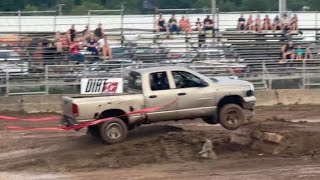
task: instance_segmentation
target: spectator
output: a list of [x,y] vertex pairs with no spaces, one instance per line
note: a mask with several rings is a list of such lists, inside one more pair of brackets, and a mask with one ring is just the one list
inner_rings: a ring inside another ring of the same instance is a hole
[[91,34],[89,30],[89,25],[86,25],[84,30],[82,32],[83,38],[86,43],[89,42],[91,35]]
[[292,17],[290,25],[291,25],[291,30],[293,31],[297,31],[298,29],[298,18],[296,14],[295,13],[293,17]]
[[99,51],[102,53],[104,59],[111,59],[112,57],[112,50],[107,40],[107,38],[101,38],[98,42]]
[[290,19],[286,16],[288,15],[284,14],[281,20],[281,27],[282,29],[281,30],[286,32],[290,31],[291,27],[290,26]]
[[200,31],[198,32],[202,31],[202,23],[200,19],[201,18],[198,18],[195,25],[196,27],[196,31]]
[[92,36],[91,36],[87,44],[87,50],[92,53],[92,55],[98,56],[97,55],[99,54],[98,51],[97,47],[98,45],[94,37]]
[[179,28],[177,24],[177,21],[174,14],[172,14],[172,16],[169,20],[169,29],[170,33],[176,32],[179,33]]
[[42,41],[38,41],[37,43],[37,47],[35,49],[32,53],[32,57],[35,62],[40,66],[43,66],[44,64],[43,59],[44,61],[43,53],[44,55],[43,50],[43,43]]
[[250,15],[247,21],[247,30],[251,31],[255,30],[254,23],[254,21],[252,15]]
[[261,15],[257,15],[256,19],[255,20],[255,30],[258,32],[262,32],[262,28],[263,30],[262,26],[262,22],[260,16]]
[[312,52],[312,48],[313,50],[312,45],[310,45],[310,46],[306,48],[305,53],[305,59],[314,59]]
[[69,44],[72,44],[70,43],[74,42],[76,36],[76,32],[77,33],[75,29],[75,25],[72,25],[70,29],[68,30],[67,35]]
[[165,19],[164,19],[162,14],[159,14],[159,17],[156,23],[157,31],[158,32],[167,32],[168,30],[166,26],[166,22]]
[[102,26],[102,25],[103,24],[99,23],[97,28],[95,29],[94,33],[97,39],[100,39],[104,37],[104,32]]
[[266,15],[263,21],[264,22],[263,25],[263,30],[272,30],[273,29],[271,24],[271,20],[268,15]]
[[243,31],[246,30],[245,22],[247,21],[245,19],[242,13],[240,17],[238,20],[237,30],[239,31]]
[[305,54],[305,50],[303,49],[302,48],[300,44],[295,51],[296,60],[303,60],[303,55]]
[[281,30],[282,28],[281,22],[278,15],[277,14],[273,21],[273,32],[278,31],[276,30]]
[[181,31],[186,32],[187,24],[187,22],[184,16],[183,15],[179,22],[180,27]]
[[55,39],[54,40],[56,48],[56,49],[58,53],[63,52],[63,46],[67,46],[68,42],[66,39],[64,39],[59,31],[57,31],[55,35]]
[[285,45],[283,45],[281,49],[282,55],[282,61],[281,59],[280,63],[286,63],[289,58],[291,60],[295,59],[295,50],[294,45],[292,41],[290,41]]
[[85,59],[84,55],[80,53],[81,48],[79,43],[79,39],[77,37],[74,42],[71,43],[69,49],[70,47],[71,59],[77,62],[78,65],[79,63],[84,61]]
[[192,27],[190,21],[190,20],[191,19],[187,18],[186,23],[186,32],[188,33],[192,32]]
[[204,31],[214,30],[214,22],[211,18],[210,20],[210,16],[208,14],[203,23],[204,28],[203,26]]

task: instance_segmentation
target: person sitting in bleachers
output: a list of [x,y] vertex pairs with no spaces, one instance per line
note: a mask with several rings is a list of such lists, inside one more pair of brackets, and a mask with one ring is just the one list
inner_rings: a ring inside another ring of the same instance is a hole
[[168,32],[168,28],[167,28],[165,19],[164,19],[162,14],[160,12],[159,17],[156,23],[157,32]]
[[287,16],[287,14],[284,14],[281,20],[281,23],[282,31],[289,32],[291,29],[290,23],[291,24],[290,20]]
[[179,29],[177,22],[177,21],[174,14],[172,14],[171,18],[169,20],[169,29],[170,33],[176,32],[178,34],[180,30]]
[[294,14],[294,15],[291,19],[291,24],[290,22],[291,28],[292,31],[297,31],[298,29],[298,18],[296,14]]
[[289,41],[287,44],[282,46],[281,50],[282,56],[282,61],[281,59],[280,63],[286,63],[288,59],[289,60],[294,60],[295,58],[295,49],[294,45],[292,41]]
[[73,42],[71,43],[69,49],[70,47],[71,59],[77,62],[78,65],[79,63],[84,61],[85,59],[84,55],[80,53],[81,47],[80,43],[79,38],[75,38]]
[[99,52],[101,52],[103,57],[101,58],[106,59],[112,59],[112,50],[108,42],[106,36],[105,38],[101,38],[98,42]]
[[295,51],[296,60],[300,60],[299,61],[303,60],[303,55],[305,54],[305,50],[303,49],[302,48],[300,44],[298,47],[297,45],[297,49]]
[[195,24],[196,28],[196,32],[197,31],[199,32],[202,31],[202,27],[203,29],[202,24],[202,23],[200,19],[201,18],[198,18]]
[[252,15],[250,15],[247,21],[247,30],[251,31],[255,30],[255,26],[254,21]]
[[92,53],[92,55],[98,56],[97,55],[99,54],[98,51],[97,47],[98,45],[94,37],[92,36],[91,36],[87,44],[87,50]]
[[187,22],[184,16],[182,16],[179,22],[180,28],[181,31],[186,32],[187,24]]
[[261,15],[257,15],[256,19],[255,20],[255,30],[258,32],[262,32],[262,28],[263,30],[262,26],[262,22],[260,16]]
[[205,31],[215,30],[214,29],[214,22],[210,17],[208,14],[203,23],[204,28],[203,26],[203,29]]
[[186,32],[188,33],[192,32],[192,26],[191,25],[190,20],[188,17],[186,20]]
[[282,28],[281,22],[279,17],[277,14],[273,21],[273,32],[278,31],[276,30],[281,30]]
[[246,29],[245,21],[246,23],[246,21],[242,13],[240,17],[238,20],[237,30],[240,31],[245,31]]
[[68,47],[68,42],[67,38],[64,37],[66,36],[61,35],[61,34],[58,30],[55,35],[54,41],[56,48],[57,52],[59,53],[63,52],[64,48],[67,47]]
[[272,30],[271,20],[268,15],[266,15],[263,21],[263,30]]

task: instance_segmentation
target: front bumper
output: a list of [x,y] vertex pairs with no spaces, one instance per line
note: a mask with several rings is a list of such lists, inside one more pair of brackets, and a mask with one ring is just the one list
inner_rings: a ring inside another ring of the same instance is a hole
[[253,111],[255,106],[256,98],[253,96],[249,96],[251,97],[244,97],[243,99],[244,101],[243,105],[243,109]]

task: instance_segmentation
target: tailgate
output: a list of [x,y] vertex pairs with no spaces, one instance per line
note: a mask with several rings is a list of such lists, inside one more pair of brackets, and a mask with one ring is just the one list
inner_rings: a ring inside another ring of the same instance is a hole
[[73,117],[73,111],[72,113],[73,103],[73,98],[65,96],[63,97],[62,98],[63,101],[62,106],[62,115],[70,117]]

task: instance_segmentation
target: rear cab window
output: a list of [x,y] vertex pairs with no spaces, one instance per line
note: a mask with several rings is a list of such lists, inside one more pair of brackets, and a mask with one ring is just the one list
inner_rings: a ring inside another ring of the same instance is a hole
[[137,93],[142,93],[142,83],[141,74],[137,72],[133,71],[129,72],[127,77],[128,83],[128,91],[139,92]]

